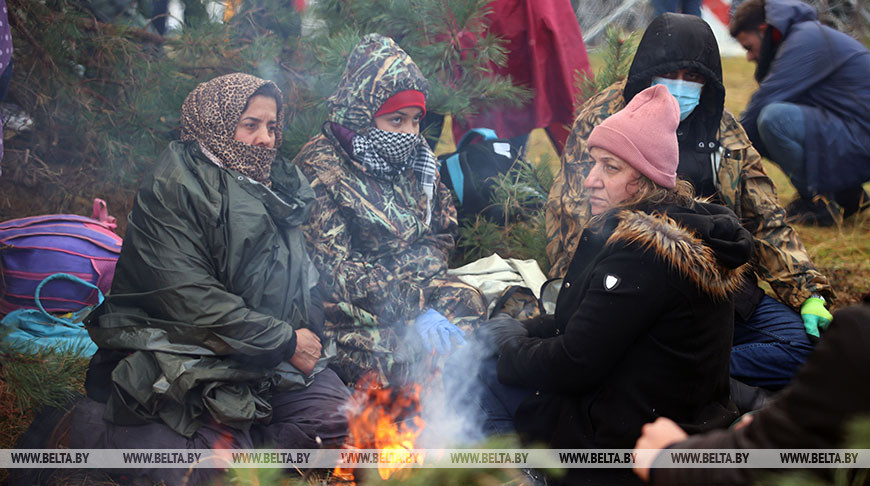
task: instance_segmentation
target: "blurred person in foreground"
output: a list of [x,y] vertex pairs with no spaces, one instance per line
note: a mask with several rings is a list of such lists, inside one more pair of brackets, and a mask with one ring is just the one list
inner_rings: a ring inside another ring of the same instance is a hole
[[[836,311],[829,331],[791,385],[756,413],[745,416],[736,427],[691,436],[665,414],[643,427],[643,433],[635,445],[636,449],[654,450],[667,449],[834,449],[845,447],[851,420],[868,417],[870,411],[870,353],[870,293],[863,298],[863,303]],[[763,474],[769,474],[770,470],[749,468],[657,468],[655,460],[660,457],[660,453],[649,457],[634,468],[637,475],[645,481],[658,485],[708,484],[713,485],[751,484]],[[827,485],[835,482],[830,470],[813,468],[808,471],[823,476]]]

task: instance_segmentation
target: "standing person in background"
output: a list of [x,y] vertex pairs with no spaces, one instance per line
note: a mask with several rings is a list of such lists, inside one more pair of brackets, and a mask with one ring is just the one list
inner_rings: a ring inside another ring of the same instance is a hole
[[655,11],[655,17],[667,12],[694,15],[700,17],[701,15],[701,10],[702,0],[651,0],[651,2]]
[[799,198],[786,207],[789,221],[828,226],[835,224],[840,210],[845,218],[867,206],[869,197],[861,185],[870,178],[870,84],[870,51],[855,39],[820,23],[813,7],[797,0],[748,0],[738,8],[730,26],[730,32],[747,51],[747,60],[757,63],[755,75],[759,85],[741,117],[741,122],[754,146],[764,155],[780,166],[798,191]]
[[338,341],[338,357],[333,366],[346,383],[356,383],[366,371],[374,371],[382,384],[405,380],[411,363],[432,350],[444,354],[463,341],[464,330],[485,316],[485,306],[480,291],[447,276],[448,258],[454,247],[457,218],[449,190],[440,182],[436,159],[420,133],[420,122],[425,113],[428,82],[415,63],[391,38],[369,33],[352,51],[336,91],[328,100],[329,114],[320,134],[307,143],[293,161],[309,179],[316,195],[312,217],[304,229],[325,298],[326,334]]
[[[641,39],[626,81],[615,83],[587,101],[576,120],[562,157],[561,169],[554,182],[547,201],[547,252],[551,265],[550,277],[562,277],[590,218],[587,201],[589,194],[583,183],[593,164],[587,149],[587,139],[594,128],[620,109],[638,93],[653,84],[664,84],[680,103],[681,120],[676,133],[679,143],[679,165],[676,173],[693,184],[697,196],[708,197],[735,212],[743,225],[754,237],[756,252],[753,267],[736,301],[734,344],[731,357],[731,375],[742,383],[774,389],[787,385],[799,366],[805,361],[813,346],[810,336],[819,337],[819,331],[830,319],[823,298],[831,300],[833,293],[827,280],[814,266],[796,232],[784,221],[785,213],[778,203],[774,184],[766,174],[761,159],[738,122],[724,107],[725,91],[722,81],[721,59],[713,32],[707,23],[695,16],[666,13],[652,21]],[[757,277],[768,281],[779,300],[766,295],[757,283]]]

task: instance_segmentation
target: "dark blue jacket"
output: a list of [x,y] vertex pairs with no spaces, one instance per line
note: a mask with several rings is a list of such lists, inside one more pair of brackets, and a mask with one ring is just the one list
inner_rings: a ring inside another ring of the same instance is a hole
[[831,192],[856,185],[870,178],[870,52],[852,37],[821,24],[813,7],[796,0],[766,0],[765,5],[767,23],[782,33],[783,39],[777,50],[769,71],[752,97],[740,120],[751,140],[763,155],[767,155],[758,133],[757,119],[762,108],[773,102],[789,102],[801,105],[806,131],[805,148],[808,188],[817,192]]

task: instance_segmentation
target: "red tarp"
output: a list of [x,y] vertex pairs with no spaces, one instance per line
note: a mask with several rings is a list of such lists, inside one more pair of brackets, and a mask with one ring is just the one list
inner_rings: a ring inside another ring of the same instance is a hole
[[506,40],[509,53],[507,67],[492,66],[495,72],[502,75],[509,74],[517,85],[522,85],[533,89],[534,98],[521,108],[492,108],[470,119],[468,124],[454,121],[454,136],[457,141],[470,127],[494,128],[501,137],[509,138],[527,133],[535,128],[547,128],[560,154],[574,119],[575,71],[580,70],[591,74],[587,53],[576,17],[569,0],[496,0],[489,4],[492,11],[488,17],[490,24],[487,35],[498,35]]

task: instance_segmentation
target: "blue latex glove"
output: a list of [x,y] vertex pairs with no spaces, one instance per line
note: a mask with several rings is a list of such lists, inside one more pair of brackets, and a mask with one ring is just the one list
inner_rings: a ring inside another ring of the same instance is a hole
[[831,313],[825,308],[825,302],[821,298],[815,297],[809,297],[803,304],[801,308],[801,315],[807,334],[820,338],[820,331],[826,330],[833,317]]
[[458,345],[466,343],[464,336],[465,332],[453,324],[445,317],[434,309],[430,309],[415,318],[414,327],[420,336],[425,348],[430,351],[435,350],[442,355],[449,353],[451,349],[451,338],[455,339]]

